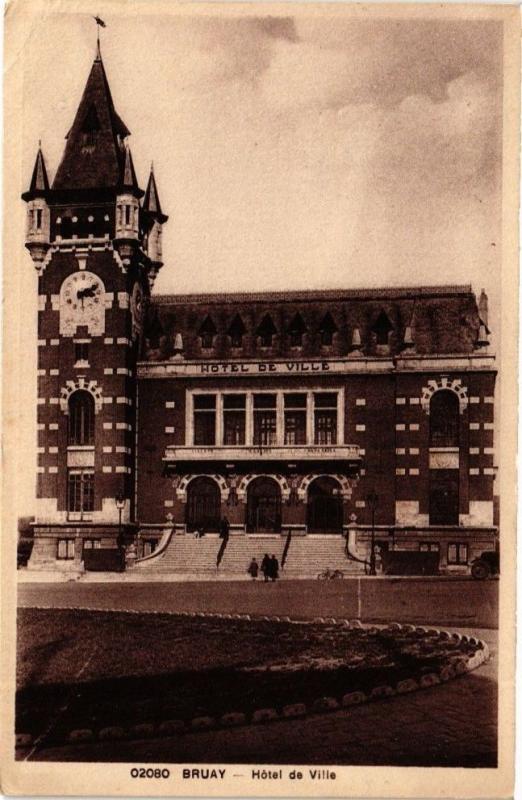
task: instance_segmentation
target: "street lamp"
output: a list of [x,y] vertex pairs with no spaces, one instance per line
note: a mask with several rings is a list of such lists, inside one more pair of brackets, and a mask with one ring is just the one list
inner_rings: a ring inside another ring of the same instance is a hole
[[376,573],[375,550],[375,513],[378,503],[378,496],[373,489],[367,496],[366,501],[367,505],[371,512],[372,516],[371,542],[370,563],[370,575],[375,577]]
[[121,549],[123,544],[122,537],[122,513],[125,506],[125,499],[123,494],[124,493],[120,492],[116,495],[115,500],[116,506],[118,510],[119,516],[119,523],[117,543],[118,548]]

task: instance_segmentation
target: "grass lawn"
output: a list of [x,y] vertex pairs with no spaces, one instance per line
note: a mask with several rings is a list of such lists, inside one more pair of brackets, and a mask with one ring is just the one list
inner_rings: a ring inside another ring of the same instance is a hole
[[133,614],[72,610],[41,610],[28,608],[19,610],[18,622],[17,731],[36,734],[49,727],[50,740],[59,739],[73,727],[90,727],[96,730],[107,725],[122,725],[171,719],[188,719],[200,715],[218,716],[229,711],[249,712],[258,708],[312,700],[325,695],[338,696],[359,689],[364,691],[378,684],[395,683],[400,679],[436,669],[447,656],[463,654],[467,646],[432,637],[427,639],[415,633],[368,631],[333,626],[184,617],[164,614]]

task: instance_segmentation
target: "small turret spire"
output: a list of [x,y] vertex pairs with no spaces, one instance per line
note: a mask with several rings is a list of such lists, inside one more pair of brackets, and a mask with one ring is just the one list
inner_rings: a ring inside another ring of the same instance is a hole
[[38,150],[30,184],[29,190],[22,195],[24,200],[28,200],[37,197],[44,197],[49,190],[49,183],[44,159],[41,147],[41,140],[38,141]]
[[153,165],[152,161],[149,178],[143,202],[143,211],[148,213],[160,223],[166,222],[168,218],[162,211],[155,179]]
[[133,190],[137,190],[140,194],[143,193],[139,189],[133,162],[131,151],[129,145],[125,149],[125,157],[121,183],[122,188]]

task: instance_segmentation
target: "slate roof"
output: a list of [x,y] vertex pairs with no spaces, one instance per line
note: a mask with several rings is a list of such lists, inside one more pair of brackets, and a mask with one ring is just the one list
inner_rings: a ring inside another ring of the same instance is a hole
[[[415,348],[417,354],[464,354],[473,352],[477,341],[480,322],[476,299],[470,285],[453,286],[317,291],[152,296],[146,331],[148,346],[146,358],[155,361],[172,356],[174,335],[182,334],[184,358],[259,358],[333,356],[345,356],[353,350],[354,330],[360,331],[360,349],[364,355],[384,355],[378,344],[379,330],[387,334],[390,355],[398,354],[404,350],[404,336],[407,326],[411,326]],[[270,349],[262,347],[259,338],[259,328],[268,315],[276,332]],[[201,347],[201,325],[209,319],[215,327],[216,332],[211,350]],[[232,323],[237,328],[240,320],[245,329],[240,349],[232,348],[230,332]],[[290,344],[297,314],[301,320],[302,344],[297,350]],[[331,331],[332,344],[324,347],[323,330]]]
[[116,187],[120,182],[125,161],[124,139],[130,132],[115,110],[109,86],[101,57],[97,55],[90,72],[73,124],[67,135],[65,151],[52,186],[52,190],[78,190]]

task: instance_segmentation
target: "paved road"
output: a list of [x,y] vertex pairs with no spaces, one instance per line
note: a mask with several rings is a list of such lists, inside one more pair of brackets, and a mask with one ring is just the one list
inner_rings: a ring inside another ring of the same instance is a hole
[[394,621],[436,625],[458,625],[481,628],[497,628],[498,581],[479,582],[468,579],[368,579],[321,582],[316,580],[284,581],[275,584],[241,582],[101,583],[21,583],[18,588],[18,604],[24,606],[51,606],[174,611],[210,611],[226,613],[285,614],[298,618],[325,616],[359,618],[367,622],[385,622]]

